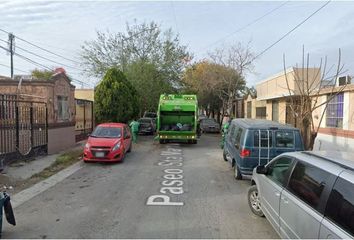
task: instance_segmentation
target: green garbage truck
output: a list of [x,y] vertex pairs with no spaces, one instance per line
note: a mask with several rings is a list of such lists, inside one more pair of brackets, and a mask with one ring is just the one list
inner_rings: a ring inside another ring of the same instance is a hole
[[198,104],[196,95],[163,94],[160,97],[157,115],[157,132],[160,143],[166,143],[170,141],[176,141],[197,144],[197,126]]

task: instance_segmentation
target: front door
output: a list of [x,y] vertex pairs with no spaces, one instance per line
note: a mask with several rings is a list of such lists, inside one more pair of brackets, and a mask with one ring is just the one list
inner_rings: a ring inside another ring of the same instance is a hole
[[280,208],[280,236],[283,238],[307,238],[318,239],[319,235],[320,227],[323,216],[320,209],[320,204],[324,197],[322,195],[326,192],[324,188],[329,188],[335,177],[329,173],[319,168],[303,162],[298,161],[292,173],[287,187],[283,191],[281,195]]
[[130,135],[130,131],[126,128],[128,127],[124,127],[124,134],[123,138],[124,146],[124,150],[125,152],[128,151],[128,150],[130,146],[130,140],[131,136]]
[[279,208],[280,200],[284,185],[293,162],[292,158],[286,157],[285,156],[276,159],[271,163],[267,167],[267,174],[262,176],[258,184],[260,185],[259,189],[261,198],[261,207],[263,212],[276,231],[279,233]]

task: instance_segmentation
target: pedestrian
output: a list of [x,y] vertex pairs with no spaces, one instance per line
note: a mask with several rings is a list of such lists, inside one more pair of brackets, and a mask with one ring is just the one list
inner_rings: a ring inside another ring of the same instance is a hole
[[201,134],[201,126],[200,125],[201,121],[202,120],[198,119],[197,124],[197,134],[198,140],[200,138]]
[[230,116],[228,120],[223,126],[222,129],[222,137],[221,141],[220,146],[223,150],[224,147],[225,139],[228,132],[229,125],[231,124],[232,119]]
[[134,143],[137,143],[137,138],[140,124],[139,122],[135,120],[135,117],[132,122],[128,125],[130,126],[133,138],[134,139],[132,139]]

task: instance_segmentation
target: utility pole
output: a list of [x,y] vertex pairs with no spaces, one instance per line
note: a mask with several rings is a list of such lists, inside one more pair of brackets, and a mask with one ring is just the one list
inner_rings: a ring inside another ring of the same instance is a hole
[[10,59],[11,73],[11,77],[13,80],[13,62],[14,48],[15,50],[14,46],[14,42],[15,36],[11,33],[9,33],[9,45]]

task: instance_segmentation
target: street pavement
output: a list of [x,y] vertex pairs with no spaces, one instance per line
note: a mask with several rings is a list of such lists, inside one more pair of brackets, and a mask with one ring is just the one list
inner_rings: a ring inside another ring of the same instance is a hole
[[247,203],[247,190],[250,185],[250,180],[236,181],[233,176],[233,172],[229,164],[222,159],[222,151],[219,147],[220,135],[203,135],[197,145],[177,144],[165,144],[161,145],[148,136],[139,137],[138,144],[134,145],[132,152],[127,155],[123,163],[113,164],[99,164],[93,163],[87,164],[69,177],[16,208],[15,211],[17,226],[13,227],[5,223],[3,229],[3,238],[279,238],[265,218],[257,217],[251,213]]

